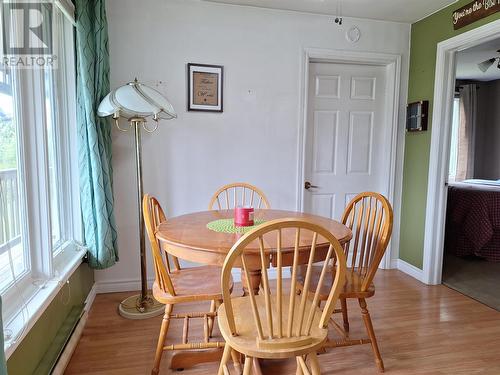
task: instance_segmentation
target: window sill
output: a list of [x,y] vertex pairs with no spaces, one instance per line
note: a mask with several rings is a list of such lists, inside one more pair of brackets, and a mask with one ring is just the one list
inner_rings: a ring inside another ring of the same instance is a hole
[[22,293],[16,293],[15,296],[4,299],[4,333],[6,331],[4,349],[7,360],[16,349],[46,309],[74,272],[80,265],[85,254],[85,249],[74,243],[69,243],[64,250],[59,253],[54,260],[54,278],[47,280],[38,280],[31,277],[27,277],[17,286],[12,287],[17,291]]

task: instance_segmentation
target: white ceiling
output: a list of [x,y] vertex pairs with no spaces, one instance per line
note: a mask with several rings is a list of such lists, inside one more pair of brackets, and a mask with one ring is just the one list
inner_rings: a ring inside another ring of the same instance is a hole
[[[411,23],[415,22],[447,6],[456,2],[458,0],[341,0],[342,16]],[[336,15],[337,11],[337,0],[204,0],[213,2],[269,8],[330,15]]]
[[456,79],[466,79],[482,81],[488,81],[500,79],[500,69],[497,68],[497,62],[484,73],[478,68],[477,64],[493,57],[500,56],[496,51],[500,49],[500,38],[492,41],[476,46],[457,53],[457,60]]

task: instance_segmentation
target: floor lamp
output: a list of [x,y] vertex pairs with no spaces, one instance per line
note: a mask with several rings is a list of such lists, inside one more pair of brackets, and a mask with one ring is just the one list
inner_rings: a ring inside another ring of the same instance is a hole
[[[101,102],[98,109],[98,116],[103,117],[112,116],[116,127],[122,131],[133,130],[135,135],[135,152],[137,187],[137,198],[139,221],[140,259],[141,275],[141,294],[129,297],[120,303],[119,312],[121,316],[131,319],[144,319],[162,314],[165,307],[155,301],[148,291],[146,269],[145,232],[142,204],[143,192],[142,167],[141,128],[150,134],[157,129],[159,120],[164,119],[169,120],[177,117],[173,107],[163,95],[156,90],[139,82],[135,80],[111,91]],[[129,126],[125,128],[120,127],[118,118],[125,118],[128,122]],[[146,120],[151,117],[154,122],[154,128],[148,128]]]

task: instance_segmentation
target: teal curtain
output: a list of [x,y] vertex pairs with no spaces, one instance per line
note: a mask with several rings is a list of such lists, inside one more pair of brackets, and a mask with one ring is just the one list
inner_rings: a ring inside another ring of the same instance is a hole
[[6,361],[5,357],[4,348],[4,336],[3,332],[2,311],[2,304],[1,295],[0,297],[0,343],[1,347],[0,358],[0,375],[7,375]]
[[97,117],[97,109],[101,100],[109,91],[109,63],[107,22],[104,0],[75,0],[77,59],[77,121],[79,146],[80,190],[82,216],[84,225],[85,243],[89,250],[89,263],[92,268],[99,269],[110,267],[118,261],[117,238],[114,210],[111,153],[111,125],[109,120]]

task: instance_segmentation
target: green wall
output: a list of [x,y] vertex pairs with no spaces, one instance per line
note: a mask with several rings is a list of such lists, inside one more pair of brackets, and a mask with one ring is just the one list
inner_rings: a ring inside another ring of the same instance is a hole
[[56,337],[62,326],[67,323],[67,318],[75,308],[82,307],[87,296],[92,287],[94,280],[93,272],[86,264],[82,264],[73,274],[69,280],[69,285],[64,286],[30,331],[7,361],[8,371],[9,375],[26,375],[33,374],[39,365],[43,360],[49,360],[48,356],[58,352],[58,348],[50,347],[53,342],[61,342]]
[[[423,266],[423,255],[424,233],[430,147],[432,124],[430,124],[430,130],[426,132],[406,134],[405,145],[402,208],[400,246],[400,258],[405,261],[419,268]],[[471,0],[462,0],[412,25],[411,38],[409,87],[408,102],[430,100],[430,114],[432,119],[435,69],[437,45],[440,42],[500,18],[499,12],[473,24],[456,31],[453,30],[451,14],[455,10],[469,3]]]

